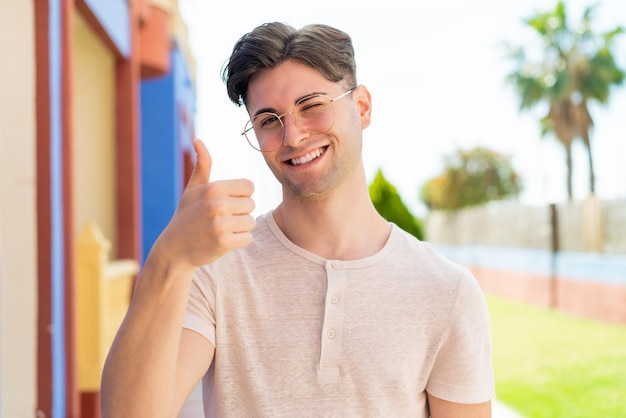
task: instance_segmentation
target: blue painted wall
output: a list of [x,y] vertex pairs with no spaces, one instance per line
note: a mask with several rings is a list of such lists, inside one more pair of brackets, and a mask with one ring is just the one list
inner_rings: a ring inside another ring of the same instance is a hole
[[166,76],[141,82],[141,108],[142,204],[143,232],[142,239],[144,260],[157,237],[165,227],[174,213],[185,185],[184,172],[184,153],[192,147],[195,94],[189,75],[188,67],[182,53],[176,48],[171,51],[171,70]]
[[550,277],[553,268],[557,278],[615,284],[626,286],[626,255],[619,255],[573,252],[558,252],[554,258],[550,251],[534,249],[510,247],[470,246],[453,246],[435,245],[436,249],[449,258],[461,264],[482,268],[531,274]]
[[51,250],[52,334],[52,377],[54,389],[52,395],[52,411],[53,417],[64,417],[66,413],[66,370],[64,296],[65,285],[64,281],[65,271],[64,259],[65,241],[64,235],[63,176],[63,133],[65,128],[62,123],[62,55],[69,52],[62,50],[62,36],[61,0],[50,0],[49,6],[49,45],[50,63],[49,67],[50,87],[50,121],[51,127],[50,150],[51,226]]
[[[193,153],[193,147],[192,143],[195,135],[195,130],[196,96],[195,87],[192,82],[188,64],[184,55],[179,49],[172,50],[172,61],[175,83],[176,100],[179,111],[179,117],[177,122],[179,142],[180,146],[183,151],[189,151]],[[189,120],[182,120],[180,112],[184,111]]]

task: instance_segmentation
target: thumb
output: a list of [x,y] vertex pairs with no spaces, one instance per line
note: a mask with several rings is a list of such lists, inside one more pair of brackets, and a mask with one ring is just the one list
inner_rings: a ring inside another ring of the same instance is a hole
[[193,143],[197,158],[193,171],[188,182],[188,187],[206,183],[210,182],[209,181],[212,164],[212,160],[209,152],[202,140],[196,139]]

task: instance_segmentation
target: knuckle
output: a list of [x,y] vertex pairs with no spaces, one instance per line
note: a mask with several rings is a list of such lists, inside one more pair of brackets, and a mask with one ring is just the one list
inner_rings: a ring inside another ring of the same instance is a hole
[[214,245],[220,253],[224,253],[228,251],[231,245],[230,242],[230,234],[223,229],[219,231],[214,235],[213,239]]
[[222,196],[225,192],[225,186],[223,182],[213,182],[215,183],[211,183],[207,189],[207,196],[212,197]]
[[209,212],[214,220],[229,214],[229,206],[228,202],[223,199],[214,199],[210,204]]

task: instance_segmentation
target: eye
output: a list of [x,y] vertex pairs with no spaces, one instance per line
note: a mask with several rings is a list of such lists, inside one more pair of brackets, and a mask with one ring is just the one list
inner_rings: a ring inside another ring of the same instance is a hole
[[311,96],[313,97],[303,99],[302,101],[298,103],[297,107],[300,114],[312,113],[316,113],[324,108],[330,102],[327,98],[323,96]]
[[258,130],[270,130],[279,127],[281,124],[280,119],[277,114],[269,113],[263,113],[256,116],[254,120],[254,128]]

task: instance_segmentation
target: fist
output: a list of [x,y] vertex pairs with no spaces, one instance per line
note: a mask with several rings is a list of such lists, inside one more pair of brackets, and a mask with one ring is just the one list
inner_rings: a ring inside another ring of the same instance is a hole
[[210,182],[210,175],[212,160],[208,150],[200,140],[194,140],[194,146],[197,156],[196,165],[181,198],[177,209],[170,222],[155,244],[160,247],[161,255],[190,268],[207,264],[233,250],[247,246],[252,240],[251,231],[256,223],[251,214],[255,207],[252,197],[254,187],[251,181],[244,179]]

